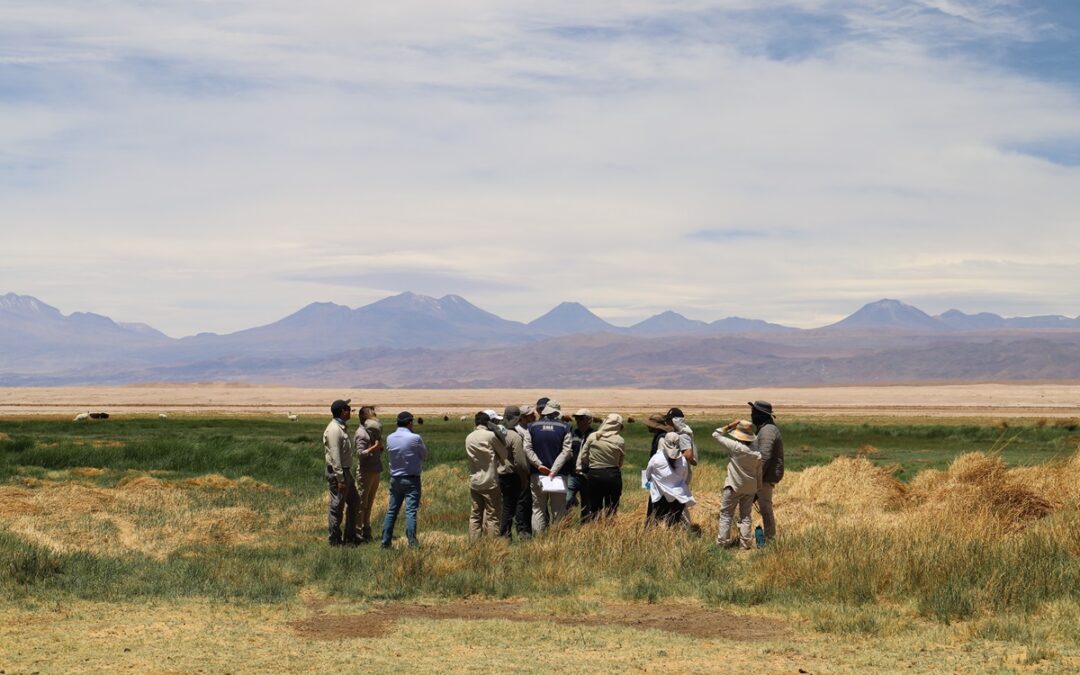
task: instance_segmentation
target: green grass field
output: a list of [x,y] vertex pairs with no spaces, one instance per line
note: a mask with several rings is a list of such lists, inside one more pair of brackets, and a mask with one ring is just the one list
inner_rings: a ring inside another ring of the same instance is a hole
[[[58,606],[81,606],[81,616],[112,606],[221,607],[221,603],[292,618],[314,596],[360,611],[389,602],[518,601],[535,614],[592,615],[611,605],[684,605],[781,617],[811,645],[838,633],[857,641],[878,641],[898,665],[911,643],[922,641],[932,655],[943,639],[965,643],[971,658],[955,667],[1059,668],[1080,659],[1080,523],[1071,485],[1080,433],[1076,421],[910,423],[896,420],[795,420],[783,425],[789,475],[776,498],[782,538],[770,548],[744,555],[715,547],[715,504],[726,463],[708,434],[726,420],[693,420],[704,459],[695,474],[695,492],[704,498],[695,515],[705,534],[641,530],[645,501],[637,476],[647,459],[650,436],[641,424],[628,425],[624,501],[617,522],[585,527],[569,522],[533,541],[466,541],[469,501],[462,441],[472,425],[432,418],[419,428],[432,452],[426,464],[420,550],[332,549],[325,544],[325,488],[321,442],[324,420],[174,416],[169,419],[123,418],[85,424],[53,420],[0,420],[0,597],[8,614],[34,616]],[[1001,463],[985,458],[952,465],[961,454],[994,450]],[[828,670],[858,669],[858,658],[823,662]],[[28,666],[22,653],[0,650],[0,660]],[[372,523],[378,530],[385,507],[385,482]],[[851,484],[841,495],[817,488],[838,481]],[[928,495],[961,494],[937,509]],[[583,628],[599,641],[612,627]]]

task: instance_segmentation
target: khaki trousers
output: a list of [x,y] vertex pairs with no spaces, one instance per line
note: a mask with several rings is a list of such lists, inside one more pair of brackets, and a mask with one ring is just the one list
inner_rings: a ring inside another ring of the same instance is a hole
[[753,542],[751,528],[752,509],[754,494],[736,494],[732,488],[728,487],[723,489],[719,521],[717,544],[721,546],[728,546],[735,542],[731,537],[732,520],[736,505],[739,507],[739,543],[743,549],[752,549]]
[[502,496],[498,485],[485,490],[470,489],[471,501],[471,509],[469,523],[469,533],[470,539],[477,539],[484,535],[496,537],[499,533],[499,522],[502,509]]
[[371,525],[370,521],[373,507],[381,476],[381,472],[360,472],[358,487],[359,496],[358,525],[358,538],[362,540],[370,540],[372,536]]
[[558,493],[544,492],[541,486],[539,474],[535,474],[530,477],[530,488],[532,496],[532,525],[533,535],[538,534],[563,516],[566,509],[566,492]]

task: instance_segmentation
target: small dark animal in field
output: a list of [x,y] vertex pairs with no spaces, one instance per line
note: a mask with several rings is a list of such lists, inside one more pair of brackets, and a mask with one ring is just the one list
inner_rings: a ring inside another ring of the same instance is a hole
[[574,420],[571,416],[567,415],[561,415],[561,420],[566,423],[569,423]]
[[110,415],[106,412],[97,412],[95,413],[90,413],[90,419],[109,419]]
[[444,422],[449,421],[449,416],[444,414],[443,419]]
[[628,416],[627,421],[628,424],[632,424],[635,423],[635,418],[632,416]]
[[417,425],[421,425],[421,427],[424,423],[424,421],[422,417],[418,417],[416,420]]

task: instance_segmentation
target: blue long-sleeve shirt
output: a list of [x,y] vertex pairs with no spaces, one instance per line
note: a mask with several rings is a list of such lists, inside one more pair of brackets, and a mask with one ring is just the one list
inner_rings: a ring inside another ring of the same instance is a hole
[[390,476],[417,476],[421,474],[422,468],[422,461],[427,458],[428,451],[421,436],[404,427],[400,427],[386,438],[386,450],[389,460]]

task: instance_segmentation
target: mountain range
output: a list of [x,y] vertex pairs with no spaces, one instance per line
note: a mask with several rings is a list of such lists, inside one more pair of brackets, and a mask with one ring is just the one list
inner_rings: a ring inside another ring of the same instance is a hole
[[355,309],[328,302],[315,302],[275,322],[224,335],[205,333],[176,340],[145,324],[117,322],[97,314],[78,312],[67,315],[34,297],[9,293],[0,297],[0,385],[107,384],[154,381],[198,381],[217,380],[360,386],[470,387],[483,386],[632,386],[681,388],[911,381],[1080,378],[1080,317],[1048,316],[1006,318],[990,313],[966,314],[954,309],[934,317],[898,300],[886,299],[870,303],[839,322],[821,328],[802,330],[760,320],[732,317],[705,323],[668,310],[627,327],[612,325],[579,303],[565,301],[528,324],[504,319],[452,294],[436,298],[405,292]]

